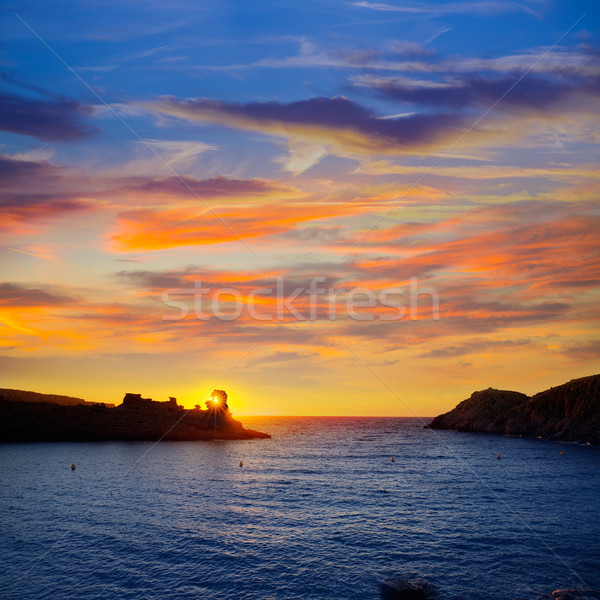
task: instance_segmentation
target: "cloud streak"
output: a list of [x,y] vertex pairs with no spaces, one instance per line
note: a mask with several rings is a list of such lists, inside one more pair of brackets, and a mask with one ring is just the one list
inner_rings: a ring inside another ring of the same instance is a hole
[[82,140],[93,134],[97,130],[85,121],[92,115],[92,109],[70,99],[50,100],[37,100],[13,94],[2,92],[0,96],[0,130],[33,137],[45,141],[51,141],[72,142]]
[[365,0],[350,3],[354,6],[374,10],[374,11],[403,13],[409,15],[419,15],[431,17],[449,15],[470,15],[491,16],[511,12],[524,12],[535,16],[535,12],[530,7],[522,3],[492,0],[469,2],[458,2],[446,4],[429,4],[417,2],[411,3],[405,3],[394,5],[386,3],[372,2]]
[[139,192],[145,194],[157,194],[180,197],[220,198],[225,197],[237,198],[242,197],[272,197],[276,196],[283,197],[298,196],[301,191],[296,188],[268,180],[256,178],[252,179],[239,179],[220,176],[204,179],[199,179],[187,176],[173,177],[158,179],[143,177],[134,177],[122,180],[123,191],[132,192]]
[[26,285],[15,283],[4,282],[0,284],[0,305],[4,307],[48,307],[69,306],[77,303],[74,298],[53,286],[42,286],[32,287],[31,284]]
[[353,210],[340,205],[329,206],[309,203],[301,207],[290,205],[261,204],[246,212],[235,208],[224,208],[216,211],[196,210],[176,208],[131,210],[120,214],[115,232],[111,234],[110,250],[117,252],[145,252],[186,246],[219,244],[244,239],[274,236],[291,230],[301,223],[342,215]]
[[89,201],[80,199],[68,181],[68,170],[43,161],[23,160],[0,154],[0,228],[7,232],[23,232],[32,230],[32,224],[46,218],[91,209],[92,205]]
[[345,97],[315,98],[289,103],[270,102],[234,103],[220,102],[206,98],[202,99],[178,100],[172,97],[162,97],[148,107],[159,113],[191,121],[216,123],[227,127],[266,134],[289,140],[320,144],[328,148],[334,147],[340,152],[361,154],[368,153],[399,154],[417,151],[440,145],[453,133],[467,124],[463,116],[451,113],[415,114],[400,118],[383,120],[360,105]]
[[[490,106],[503,96],[500,108],[526,108],[531,110],[542,111],[557,105],[574,96],[595,96],[600,90],[600,78],[587,79],[577,78],[549,78],[534,74],[529,74],[521,79],[515,87],[511,89],[515,82],[515,76],[505,76],[493,78],[476,75],[449,82],[422,81],[415,82],[393,77],[358,76],[355,80],[358,85],[367,86],[378,91],[387,98],[418,105],[442,106],[454,109],[461,109],[471,106]],[[503,97],[507,90],[511,91]]]

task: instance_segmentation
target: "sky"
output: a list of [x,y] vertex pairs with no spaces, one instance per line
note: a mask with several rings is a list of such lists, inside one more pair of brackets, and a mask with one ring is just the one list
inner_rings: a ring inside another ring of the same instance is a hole
[[600,4],[592,0],[360,1],[84,1],[28,2],[4,3],[1,15],[0,70],[0,386],[119,403],[126,391],[163,401],[173,395],[187,408],[204,401],[213,388],[228,390],[233,414],[431,416],[447,411],[476,390],[492,387],[532,393],[599,371],[600,228],[599,179]]

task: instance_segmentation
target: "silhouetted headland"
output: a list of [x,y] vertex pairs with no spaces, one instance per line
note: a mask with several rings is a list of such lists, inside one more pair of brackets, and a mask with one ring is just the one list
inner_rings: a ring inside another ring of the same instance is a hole
[[501,390],[491,388],[473,393],[470,398],[460,403],[452,410],[435,418],[428,427],[435,429],[454,429],[458,431],[475,432],[536,437],[552,440],[596,444],[600,444],[600,374],[572,380],[562,385],[548,389],[531,397],[518,392]]
[[214,390],[206,404],[205,410],[198,405],[193,410],[187,410],[177,404],[176,397],[162,403],[136,394],[127,393],[120,405],[116,406],[99,403],[87,403],[81,399],[13,390],[0,390],[0,442],[69,441],[107,441],[111,440],[136,441],[174,440],[185,441],[224,439],[236,440],[258,438],[270,438],[270,435],[245,428],[239,421],[233,419],[227,403],[227,393],[222,390]]
[[[68,406],[81,405],[97,405],[98,403],[87,401],[81,398],[54,394],[45,394],[36,392],[12,389],[0,389],[0,400],[10,401],[33,402],[48,402],[56,404]],[[109,404],[101,403],[114,408],[115,404]]]

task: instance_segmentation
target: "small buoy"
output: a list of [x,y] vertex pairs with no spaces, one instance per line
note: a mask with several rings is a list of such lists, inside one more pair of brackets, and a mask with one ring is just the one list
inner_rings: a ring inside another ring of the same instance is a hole
[[71,470],[75,471],[74,470],[76,469],[76,465],[73,463],[71,466]]
[[395,462],[395,458],[393,455],[391,458],[391,462],[393,463]]
[[240,461],[239,466],[242,467],[243,467],[243,463],[244,462]]
[[561,450],[560,453],[560,455],[564,455],[564,451]]
[[501,459],[501,455],[502,454],[498,453],[497,458],[499,461]]

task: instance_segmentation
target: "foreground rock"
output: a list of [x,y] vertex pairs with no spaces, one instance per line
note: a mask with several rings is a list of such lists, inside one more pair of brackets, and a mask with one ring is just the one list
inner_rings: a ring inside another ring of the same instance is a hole
[[414,584],[402,579],[389,579],[381,582],[381,594],[382,600],[427,600],[427,595],[423,587]]
[[600,374],[573,380],[530,397],[518,392],[489,389],[473,393],[471,397],[457,405],[453,410],[435,418],[428,427],[435,429],[454,429],[458,431],[484,432],[488,433],[540,437],[547,439],[583,443],[600,444]]
[[555,590],[551,595],[546,595],[546,594],[539,596],[537,600],[600,600],[600,591],[584,589],[563,589],[559,590]]
[[77,441],[104,441],[113,440],[134,441],[177,440],[186,441],[224,439],[270,438],[270,435],[244,428],[242,424],[232,417],[227,404],[227,393],[216,389],[207,403],[207,409],[203,410],[198,406],[192,410],[184,410],[173,397],[165,403],[143,398],[138,394],[126,394],[122,404],[116,407],[98,404],[59,405],[51,401],[37,402],[28,402],[0,399],[0,442]]

